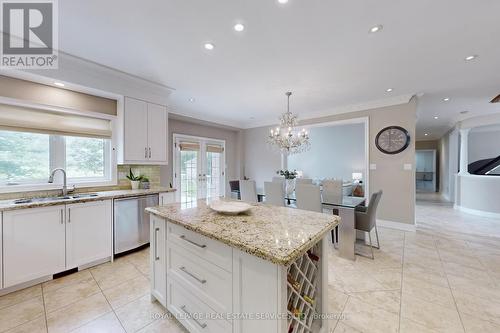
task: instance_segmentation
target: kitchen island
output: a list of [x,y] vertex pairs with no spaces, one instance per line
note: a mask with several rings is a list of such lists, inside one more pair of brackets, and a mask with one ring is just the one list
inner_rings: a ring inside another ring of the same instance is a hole
[[151,295],[170,311],[191,332],[232,332],[237,333],[252,332],[328,332],[328,271],[327,266],[328,248],[327,235],[341,220],[336,216],[282,207],[254,204],[248,213],[234,216],[221,215],[211,210],[204,199],[190,204],[178,203],[160,207],[146,208],[151,214]]

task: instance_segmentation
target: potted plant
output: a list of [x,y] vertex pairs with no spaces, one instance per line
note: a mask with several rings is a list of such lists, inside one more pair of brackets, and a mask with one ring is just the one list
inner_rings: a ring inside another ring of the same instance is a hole
[[140,182],[141,184],[141,188],[144,189],[150,189],[150,183],[149,179],[145,176],[142,176],[142,178]]
[[129,174],[125,177],[130,180],[131,186],[133,190],[138,189],[141,181],[143,177],[142,175],[138,176],[135,176],[130,167],[129,172]]
[[280,170],[276,172],[281,176],[285,176],[284,177],[286,181],[286,187],[285,189],[287,196],[291,195],[295,190],[295,180],[297,176],[297,174],[296,170],[291,171],[289,170]]

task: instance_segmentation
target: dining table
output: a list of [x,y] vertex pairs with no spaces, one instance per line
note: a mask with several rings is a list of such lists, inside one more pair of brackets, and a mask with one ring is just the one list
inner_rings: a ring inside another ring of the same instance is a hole
[[[366,200],[364,197],[346,196],[340,196],[335,199],[324,200],[322,197],[322,204],[324,209],[332,209],[333,213],[337,213],[341,217],[341,222],[337,229],[332,230],[332,234],[337,233],[336,239],[332,238],[333,242],[337,243],[340,257],[347,259],[355,260],[355,245],[357,240],[365,242],[365,232],[357,232],[355,228],[355,211],[356,207],[364,205]],[[295,192],[285,196],[284,201],[290,206],[296,201]],[[259,203],[265,201],[265,194],[259,192],[257,195]]]

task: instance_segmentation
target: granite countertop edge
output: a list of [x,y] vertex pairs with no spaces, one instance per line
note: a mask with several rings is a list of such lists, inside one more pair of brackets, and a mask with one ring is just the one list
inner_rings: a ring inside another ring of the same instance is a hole
[[[132,189],[118,190],[102,191],[88,192],[91,193],[96,193],[99,195],[95,197],[75,198],[50,201],[32,202],[17,204],[13,202],[17,199],[3,200],[0,201],[0,212],[24,209],[46,207],[65,204],[85,203],[86,202],[98,201],[123,198],[170,192],[175,192],[177,189],[169,188],[163,188],[158,188],[146,189],[130,190]],[[83,191],[82,193],[70,194],[69,195],[85,194]]]
[[192,231],[209,238],[220,242],[229,246],[273,263],[278,265],[287,266],[291,265],[294,261],[305,253],[313,246],[321,240],[328,232],[332,230],[342,222],[339,216],[333,216],[335,220],[328,224],[320,231],[300,246],[296,248],[286,256],[275,256],[263,249],[260,249],[254,246],[238,242],[226,237],[218,237],[218,235],[203,230],[193,225],[174,220],[165,214],[155,209],[155,207],[149,207],[144,210],[150,213],[183,227],[188,230]]

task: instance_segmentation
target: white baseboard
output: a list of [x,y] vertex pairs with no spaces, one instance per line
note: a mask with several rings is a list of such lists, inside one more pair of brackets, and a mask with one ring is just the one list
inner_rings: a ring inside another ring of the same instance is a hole
[[394,229],[411,232],[415,232],[416,231],[416,227],[414,224],[410,224],[385,220],[377,219],[377,225],[381,227],[389,228]]
[[469,214],[478,216],[482,217],[491,218],[499,218],[500,220],[500,213],[489,212],[485,211],[468,208],[462,206],[456,205],[454,205],[454,209],[456,209]]

